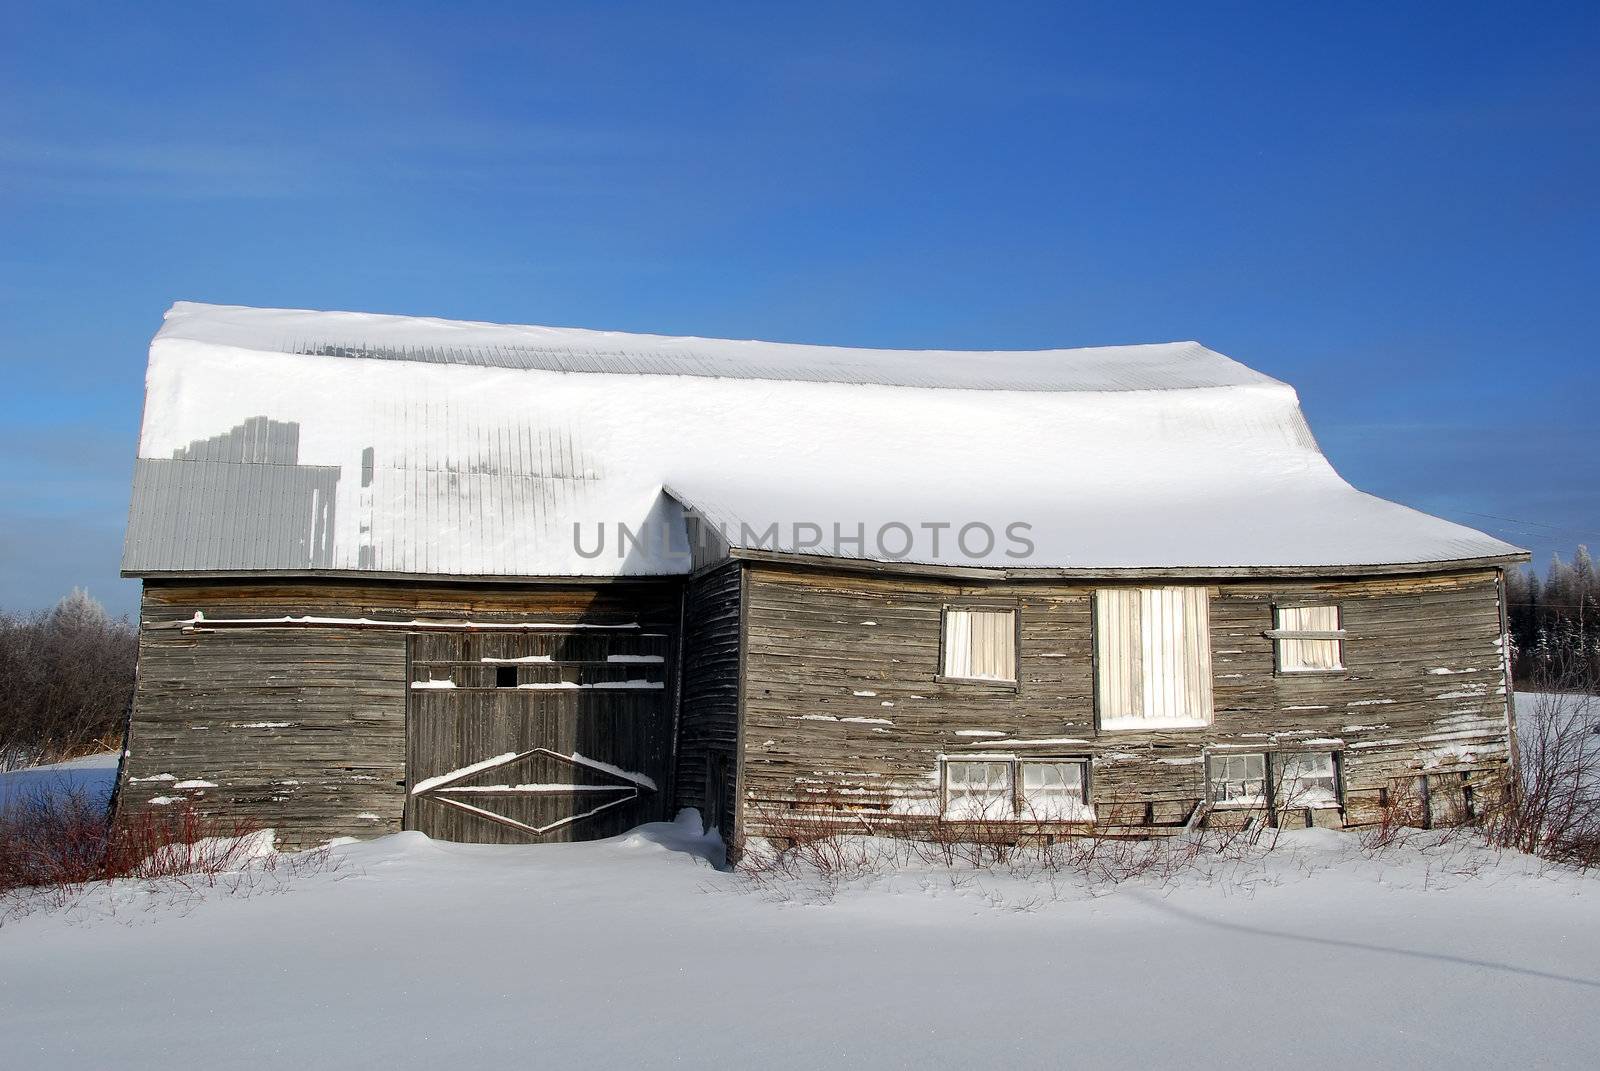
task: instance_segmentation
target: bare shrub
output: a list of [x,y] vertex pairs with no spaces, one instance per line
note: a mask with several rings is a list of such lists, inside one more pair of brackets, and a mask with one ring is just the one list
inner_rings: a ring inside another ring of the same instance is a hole
[[787,809],[771,809],[763,815],[766,836],[747,839],[739,845],[737,870],[760,885],[781,878],[812,877],[830,891],[843,882],[858,879],[880,870],[882,864],[871,840],[862,835],[870,831],[865,823],[852,820],[840,798],[820,795],[817,801]]
[[132,696],[137,654],[137,629],[124,618],[113,619],[86,593],[77,589],[50,610],[24,617],[0,613],[0,682],[4,682],[3,700],[0,704],[0,771],[54,762],[84,754],[113,749],[120,745],[122,725]]
[[915,863],[945,870],[952,884],[966,889],[976,875],[1003,871],[1017,877],[1043,877],[1053,886],[1056,876],[1072,877],[1091,892],[1140,878],[1165,885],[1188,871],[1208,876],[1215,865],[1256,859],[1276,846],[1275,829],[1255,817],[1225,829],[1184,829],[1158,836],[1122,834],[1096,829],[1091,822],[967,812],[958,819],[932,815],[877,814],[875,821],[838,810],[825,794],[814,801],[761,815],[767,836],[747,842],[736,869],[752,884],[771,895],[787,898],[801,885],[828,899],[845,883],[870,879]]
[[95,879],[102,871],[109,839],[105,805],[79,790],[48,794],[43,793],[18,801],[0,813],[0,897],[22,888],[71,884]]
[[1357,832],[1358,842],[1366,853],[1382,851],[1405,843],[1421,828],[1427,805],[1422,798],[1416,779],[1412,778],[1391,787],[1377,809],[1378,821],[1360,827]]
[[1492,844],[1535,854],[1558,863],[1585,868],[1600,865],[1600,698],[1562,690],[1562,681],[1547,681],[1533,701],[1519,706],[1519,769],[1503,799],[1485,809],[1481,823]]
[[35,795],[0,811],[0,919],[40,908],[62,908],[74,902],[91,883],[121,879],[158,883],[185,892],[221,887],[232,893],[256,891],[263,878],[272,878],[282,867],[295,874],[321,869],[332,862],[327,850],[286,857],[268,852],[270,835],[247,821],[214,819],[185,803],[160,811],[142,812],[111,828],[104,804],[78,791]]

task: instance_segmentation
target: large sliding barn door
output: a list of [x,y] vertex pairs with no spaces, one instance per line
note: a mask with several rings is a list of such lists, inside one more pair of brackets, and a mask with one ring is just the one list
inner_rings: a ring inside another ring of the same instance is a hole
[[440,839],[485,843],[515,843],[578,840],[614,835],[639,823],[663,818],[672,740],[668,635],[645,627],[564,626],[516,633],[436,633],[411,636],[408,730],[408,826]]

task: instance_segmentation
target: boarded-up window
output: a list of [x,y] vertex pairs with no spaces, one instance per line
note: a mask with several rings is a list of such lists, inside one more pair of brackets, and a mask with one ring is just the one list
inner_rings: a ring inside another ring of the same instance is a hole
[[944,612],[943,662],[941,675],[952,678],[1011,682],[1016,680],[1016,610],[968,609],[949,607]]
[[946,761],[945,766],[945,813],[947,817],[962,820],[989,819],[1010,819],[1014,814],[1012,763],[1009,759],[970,761]]
[[1102,589],[1095,597],[1097,687],[1101,729],[1127,729],[1199,726],[1211,723],[1212,700],[1207,591],[1202,587]]
[[1343,669],[1342,631],[1340,609],[1336,606],[1276,607],[1273,637],[1277,646],[1277,662],[1280,672],[1322,672]]

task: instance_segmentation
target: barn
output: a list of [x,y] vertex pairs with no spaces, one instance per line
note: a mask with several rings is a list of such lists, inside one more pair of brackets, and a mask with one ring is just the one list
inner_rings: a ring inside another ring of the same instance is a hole
[[603,837],[691,806],[734,843],[828,824],[1151,835],[1214,824],[1361,825],[1400,808],[1422,823],[1470,813],[1504,782],[1512,751],[1502,571],[1527,555],[1487,535],[1354,490],[1322,455],[1291,387],[1193,342],[1020,352],[891,351],[177,303],[153,341],[122,571],[142,580],[138,683],[118,795],[120,817],[184,805],[269,826],[290,847],[410,829],[461,842],[522,843]]

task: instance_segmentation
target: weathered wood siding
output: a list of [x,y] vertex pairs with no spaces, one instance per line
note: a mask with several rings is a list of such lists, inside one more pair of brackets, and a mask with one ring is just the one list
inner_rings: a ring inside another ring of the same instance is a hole
[[[814,571],[754,562],[747,567],[743,801],[747,835],[768,834],[818,802],[866,816],[937,810],[939,756],[1003,751],[1021,757],[1090,756],[1096,817],[1103,825],[1151,830],[1182,825],[1206,798],[1204,755],[1208,747],[1307,748],[1341,754],[1348,821],[1370,821],[1381,803],[1425,775],[1436,813],[1460,801],[1461,785],[1499,779],[1507,761],[1507,726],[1497,578],[1495,571],[1338,581],[1228,581],[1209,584],[1215,724],[1203,729],[1103,732],[1096,728],[1091,585],[1042,582],[972,583]],[[975,596],[1016,601],[1021,613],[1020,679],[1017,685],[937,681],[941,610],[946,600]],[[1314,676],[1278,675],[1271,639],[1274,600],[1337,602],[1344,610],[1345,672]]]
[[741,605],[743,566],[737,562],[729,562],[690,581],[684,595],[684,644],[677,783],[677,807],[696,807],[708,824],[717,824],[730,836],[733,831],[737,795]]
[[[123,817],[179,799],[193,800],[203,811],[272,827],[286,845],[315,844],[337,835],[368,836],[400,829],[405,811],[409,633],[405,630],[341,625],[184,630],[158,627],[200,613],[211,619],[295,617],[582,621],[640,619],[667,633],[676,628],[677,585],[517,586],[261,580],[257,581],[147,581],[142,599],[139,679],[119,810]],[[671,685],[655,700],[670,703]]]
[[[440,839],[480,843],[533,843],[596,839],[667,817],[672,756],[671,645],[676,609],[655,601],[535,633],[433,633],[410,636],[412,684],[408,730],[409,827]],[[441,778],[450,783],[419,792],[419,784]],[[493,764],[465,777],[451,775],[486,762]],[[497,685],[501,673],[512,679]]]

